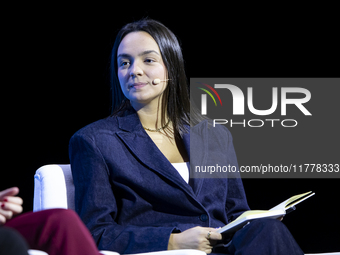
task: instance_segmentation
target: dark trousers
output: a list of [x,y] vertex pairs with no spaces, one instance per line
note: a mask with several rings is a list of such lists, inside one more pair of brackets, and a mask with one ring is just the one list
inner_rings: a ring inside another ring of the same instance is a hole
[[219,251],[214,252],[221,252],[226,254],[243,255],[302,255],[304,254],[285,225],[281,221],[274,219],[260,219],[251,222],[243,228],[236,232],[229,247]]
[[26,241],[30,249],[35,249],[44,251],[51,255],[69,255],[86,254],[90,255],[94,254],[98,255],[99,253],[91,234],[74,211],[62,209],[51,209],[37,212],[32,212],[23,214],[11,220],[5,224],[6,227],[14,229],[21,234],[21,235]]

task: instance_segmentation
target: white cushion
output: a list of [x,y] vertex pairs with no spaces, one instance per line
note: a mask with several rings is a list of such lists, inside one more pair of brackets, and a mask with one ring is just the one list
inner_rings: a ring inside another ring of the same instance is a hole
[[47,253],[42,251],[36,250],[34,250],[30,249],[29,251],[28,249],[28,254],[31,255],[49,255]]
[[[173,250],[167,251],[149,252],[145,253],[131,254],[127,254],[130,255],[206,255],[206,253],[202,251],[191,249],[183,249],[179,250]],[[110,253],[105,254],[104,252],[105,255],[110,255]],[[102,254],[102,251],[101,252]]]
[[111,251],[100,251],[100,254],[107,255],[119,255],[119,253]]
[[330,253],[315,253],[311,254],[309,253],[304,255],[340,255],[340,252],[332,252]]

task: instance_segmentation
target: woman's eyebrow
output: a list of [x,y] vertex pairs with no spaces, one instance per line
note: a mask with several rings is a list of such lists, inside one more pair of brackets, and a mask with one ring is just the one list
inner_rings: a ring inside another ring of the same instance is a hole
[[147,50],[145,51],[141,52],[143,53],[138,54],[138,56],[146,55],[152,53],[156,53],[158,56],[159,54],[157,51],[153,50]]
[[[146,55],[152,53],[157,53],[155,54],[160,55],[157,51],[153,50],[148,50],[144,51],[138,54],[138,56],[141,56]],[[117,58],[119,58],[123,57],[128,58],[132,56],[126,53],[122,53],[118,55]]]

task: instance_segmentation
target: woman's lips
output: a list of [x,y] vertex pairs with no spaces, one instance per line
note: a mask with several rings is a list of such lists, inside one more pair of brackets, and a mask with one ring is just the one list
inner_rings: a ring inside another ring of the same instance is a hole
[[147,83],[139,82],[137,83],[135,83],[129,86],[131,88],[139,89],[147,85]]

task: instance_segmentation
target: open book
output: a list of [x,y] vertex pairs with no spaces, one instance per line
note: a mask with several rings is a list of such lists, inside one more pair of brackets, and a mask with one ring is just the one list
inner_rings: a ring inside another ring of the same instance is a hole
[[245,212],[233,221],[221,228],[216,232],[226,234],[231,234],[235,232],[253,220],[257,219],[266,218],[272,218],[277,219],[294,210],[296,205],[310,197],[316,194],[311,191],[306,193],[305,193],[294,196],[286,200],[274,207],[269,210],[250,210]]

